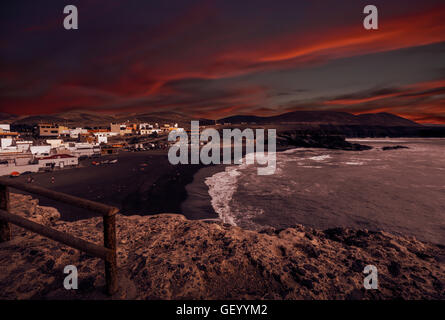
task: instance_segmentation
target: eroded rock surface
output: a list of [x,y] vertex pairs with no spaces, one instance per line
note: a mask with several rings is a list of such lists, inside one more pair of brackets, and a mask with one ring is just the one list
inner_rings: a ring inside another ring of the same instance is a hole
[[10,207],[11,213],[16,214],[38,223],[45,225],[50,226],[54,225],[56,221],[60,219],[60,214],[56,208],[44,206],[40,206],[38,199],[35,199],[28,195],[10,193]]
[[[281,230],[268,229],[261,232],[248,231],[240,228],[213,222],[187,220],[182,215],[164,214],[153,216],[117,216],[120,290],[112,299],[397,299],[445,299],[445,247],[422,242],[410,237],[402,237],[382,232],[375,232],[339,228],[321,231],[299,225],[292,228]],[[104,285],[103,262],[78,251],[18,228],[14,227],[14,240],[0,244],[0,299],[101,299],[108,298],[103,292]],[[55,228],[97,243],[102,243],[102,223],[100,217],[74,222],[54,222]],[[378,269],[379,290],[365,290],[363,286],[363,267],[373,263]],[[71,264],[77,266],[79,273],[79,290],[68,290],[63,289],[64,267]]]

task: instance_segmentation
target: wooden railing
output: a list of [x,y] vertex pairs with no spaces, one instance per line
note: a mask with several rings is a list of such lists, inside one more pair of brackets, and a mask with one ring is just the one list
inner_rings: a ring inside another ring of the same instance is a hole
[[[110,296],[117,292],[117,272],[116,249],[116,235],[115,216],[119,210],[114,207],[77,197],[54,191],[45,188],[16,181],[10,178],[0,178],[0,242],[11,241],[11,231],[9,223],[11,223],[46,237],[104,260],[105,264],[106,291]],[[34,222],[19,216],[10,213],[9,188],[13,188],[30,193],[43,196],[47,198],[55,200],[102,214],[103,218],[104,237],[104,246],[98,245]]]

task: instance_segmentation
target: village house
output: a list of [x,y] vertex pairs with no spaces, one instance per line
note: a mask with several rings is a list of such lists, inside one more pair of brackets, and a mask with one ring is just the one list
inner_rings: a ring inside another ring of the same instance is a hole
[[30,148],[31,154],[35,156],[50,155],[51,149],[51,145],[41,145],[37,146],[30,146]]
[[90,157],[101,154],[101,148],[97,145],[96,145],[89,143],[68,143],[68,144],[66,148],[73,156],[80,157],[85,156]]
[[67,131],[69,131],[69,128],[67,126],[59,125],[58,128],[59,132],[59,136],[66,132]]
[[26,152],[30,151],[30,145],[31,147],[33,145],[33,141],[20,140],[16,140],[15,143],[16,147],[18,152]]
[[88,131],[89,130],[78,127],[79,128],[71,129],[69,131],[69,137],[75,139],[80,138],[78,137],[84,134],[88,134]]
[[111,137],[119,135],[118,133],[109,131],[110,130],[104,129],[99,129],[95,130],[89,130],[89,133],[93,135],[94,136],[97,143],[100,144],[107,144],[108,142],[108,138]]
[[41,137],[58,137],[59,135],[59,126],[56,124],[51,124],[45,123],[43,124],[38,124],[37,128],[38,130],[38,135]]
[[1,124],[0,127],[0,147],[1,149],[5,149],[13,145],[14,141],[19,137],[19,133],[17,132],[11,132],[10,129],[10,125],[8,124]]
[[67,154],[57,154],[55,155],[48,156],[46,157],[38,158],[38,163],[41,168],[49,167],[54,168],[56,167],[61,169],[66,167],[73,166],[77,166],[78,164],[78,158],[75,156]]
[[110,126],[110,131],[113,132],[117,133],[122,136],[124,135],[133,133],[133,130],[135,130],[134,125],[121,124],[111,123]]
[[10,124],[0,124],[0,132],[10,132]]
[[62,144],[63,146],[64,141],[61,139],[47,139],[46,142],[48,144],[51,146],[51,149],[57,148],[61,146]]

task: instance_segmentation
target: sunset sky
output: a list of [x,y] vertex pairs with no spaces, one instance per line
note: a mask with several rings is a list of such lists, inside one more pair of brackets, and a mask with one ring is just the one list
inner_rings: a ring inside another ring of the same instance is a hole
[[[445,1],[379,0],[368,1],[228,0],[111,1],[107,0],[31,1],[15,0],[2,3],[0,13],[0,111],[21,115],[51,113],[80,110],[110,113],[176,111],[195,117],[218,118],[236,114],[272,115],[297,110],[333,110],[356,113],[391,112],[422,123],[445,123]],[[363,7],[373,3],[379,10],[379,30],[364,30],[363,25]],[[79,11],[79,30],[63,29],[63,7],[69,4],[76,5]]]

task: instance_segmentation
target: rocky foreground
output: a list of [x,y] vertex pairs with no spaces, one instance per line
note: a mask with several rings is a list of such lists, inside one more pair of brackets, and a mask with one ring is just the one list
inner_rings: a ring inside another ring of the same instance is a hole
[[[364,230],[334,229],[321,231],[299,225],[285,230],[268,229],[261,232],[249,231],[216,222],[187,220],[182,215],[164,214],[153,216],[117,216],[118,240],[118,261],[120,269],[120,290],[112,299],[399,299],[445,299],[445,247],[422,242],[410,237],[402,237],[382,232],[372,232]],[[13,227],[13,241],[0,244],[0,299],[108,299],[103,293],[104,287],[103,262],[78,251],[18,228]],[[58,221],[55,209],[41,206],[29,196],[12,195],[12,212],[91,241],[102,243],[102,223],[100,218],[69,222]],[[379,290],[365,290],[363,286],[363,267],[373,263],[378,269]],[[71,264],[77,266],[79,273],[79,289],[67,291],[63,287],[64,267]]]

